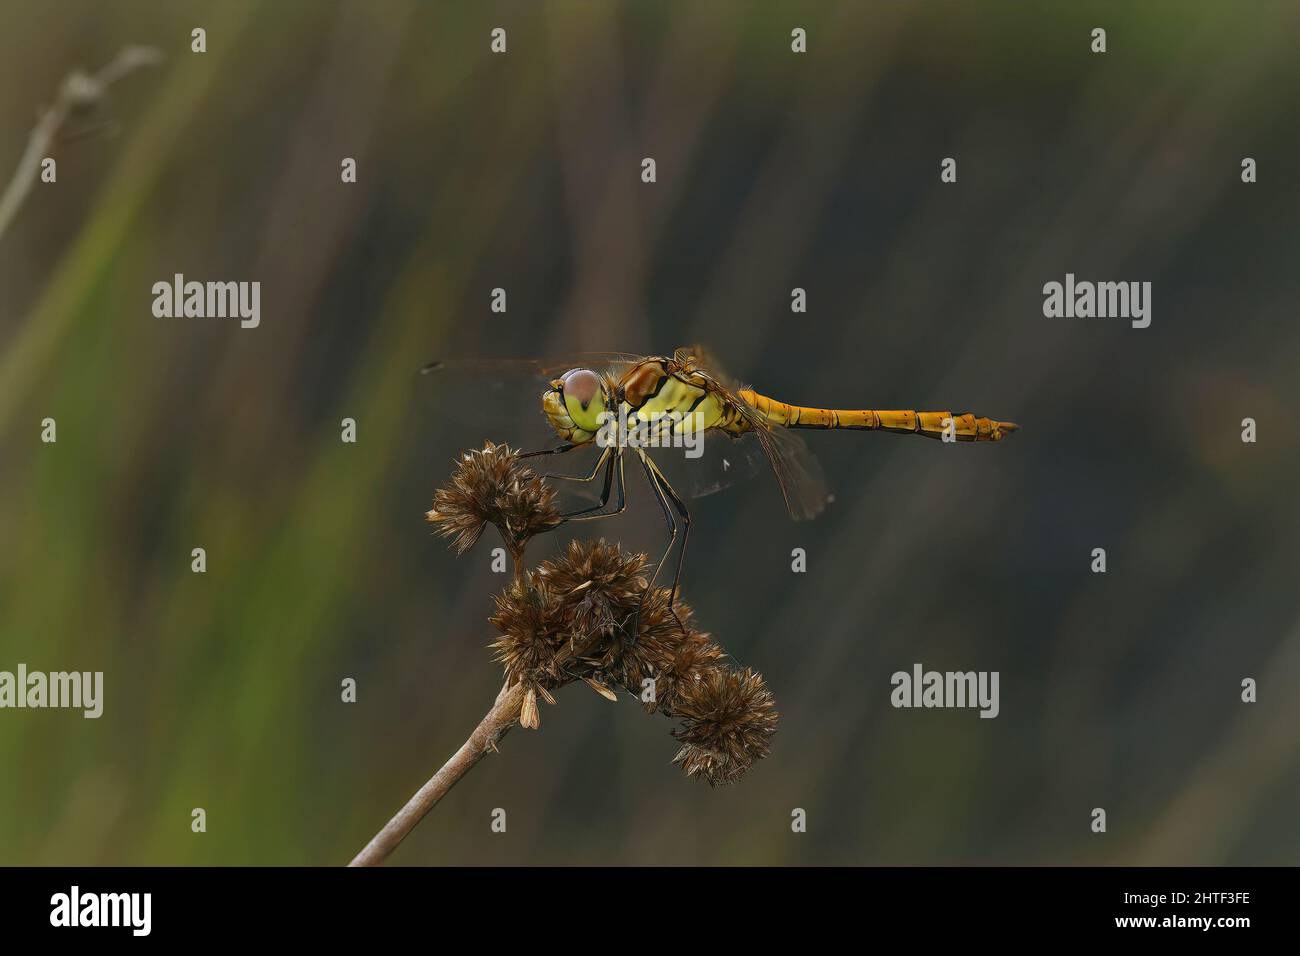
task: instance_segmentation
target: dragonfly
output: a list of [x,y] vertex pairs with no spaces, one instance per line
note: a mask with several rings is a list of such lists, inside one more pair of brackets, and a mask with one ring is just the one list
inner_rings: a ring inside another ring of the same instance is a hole
[[[541,412],[559,444],[519,454],[521,458],[559,456],[595,446],[601,450],[588,474],[552,474],[547,477],[582,483],[603,482],[598,503],[563,514],[563,523],[591,521],[623,514],[627,505],[625,466],[629,458],[639,465],[662,513],[669,538],[642,597],[642,608],[676,546],[677,554],[668,607],[674,607],[682,575],[691,522],[685,494],[679,493],[650,452],[667,447],[686,448],[686,455],[710,438],[756,445],[760,455],[717,455],[724,469],[736,461],[760,459],[760,466],[774,475],[790,514],[796,521],[817,516],[830,498],[815,459],[794,430],[862,430],[914,435],[951,442],[998,442],[1020,427],[1015,423],[949,411],[838,409],[794,404],[766,396],[731,378],[706,347],[695,345],[676,349],[671,356],[649,356],[624,353],[590,353],[559,363],[530,360],[511,360],[468,363],[480,370],[512,366],[530,371],[546,384],[540,396]],[[422,374],[438,374],[467,363],[435,361],[422,368]],[[697,488],[697,494],[716,490],[725,480]]]

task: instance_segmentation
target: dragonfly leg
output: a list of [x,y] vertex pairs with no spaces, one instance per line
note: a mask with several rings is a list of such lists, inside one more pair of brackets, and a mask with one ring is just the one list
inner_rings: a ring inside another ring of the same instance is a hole
[[[564,522],[582,521],[614,516],[623,512],[626,506],[624,463],[621,451],[610,448],[602,458],[609,456],[605,474],[605,479],[600,504],[560,516]],[[618,503],[614,511],[605,512],[601,510],[608,505],[612,484],[617,488]]]
[[[580,520],[617,515],[625,509],[625,495],[624,491],[622,463],[618,461],[618,487],[619,503],[615,511],[602,514],[594,514],[608,505],[615,471],[615,460],[610,459],[615,450],[611,447],[606,447],[597,459],[591,472],[585,476],[578,475],[548,474],[543,477],[580,482],[592,482],[604,467],[605,473],[604,486],[599,504],[561,515],[563,521]],[[580,446],[569,444],[553,450],[533,452],[520,455],[519,457],[532,457],[548,454],[560,454]]]
[[578,475],[550,474],[545,475],[546,478],[552,478],[560,480],[567,480],[581,482],[589,482],[595,479],[605,465],[608,457],[611,453],[612,447],[606,447],[597,459],[591,473],[585,476]]
[[[672,586],[670,592],[670,605],[676,620],[675,601],[679,590],[681,573],[688,541],[691,522],[690,514],[683,501],[657,466],[647,458],[649,466],[653,471],[663,490],[673,504],[682,519],[682,540],[680,548]],[[678,618],[679,627],[682,623]]]
[[517,454],[516,458],[523,459],[547,455],[562,454],[579,446],[571,443],[566,443],[551,449],[545,449],[529,452],[521,452]]
[[636,635],[640,614],[649,596],[653,591],[656,580],[677,540],[678,525],[673,513],[674,508],[683,520],[682,548],[679,554],[674,581],[670,594],[670,611],[684,635],[685,627],[675,610],[675,601],[690,523],[689,513],[660,471],[643,451],[638,450],[638,454],[649,483],[659,504],[670,533],[670,540],[649,581],[633,618],[631,632],[634,641]]

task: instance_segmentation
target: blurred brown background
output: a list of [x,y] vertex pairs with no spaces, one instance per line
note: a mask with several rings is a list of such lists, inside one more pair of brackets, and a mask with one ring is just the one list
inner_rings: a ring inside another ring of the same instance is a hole
[[[0,669],[104,670],[105,714],[96,722],[67,711],[0,711],[0,864],[344,863],[466,736],[501,683],[488,654],[492,538],[458,561],[421,519],[458,450],[485,437],[519,443],[539,413],[491,392],[431,395],[414,371],[431,357],[533,355],[606,348],[656,353],[702,339],[766,394],[825,406],[969,410],[1020,422],[1024,430],[1000,446],[957,446],[872,434],[810,435],[838,499],[818,522],[791,524],[773,481],[756,481],[698,502],[686,570],[686,596],[736,660],[764,672],[784,716],[772,755],[734,788],[711,791],[672,768],[671,722],[569,687],[535,733],[516,730],[443,801],[392,859],[398,863],[1300,863],[1294,811],[1300,792],[1297,361],[1300,66],[1295,3],[905,3],[33,2],[0,3],[0,174],[7,182],[37,115],[70,69],[99,67],[126,43],[159,46],[167,61],[118,84],[104,110],[75,119],[57,151],[58,185],[37,185],[0,247]],[[888,675],[914,664],[1001,672],[1001,715],[891,709]],[[180,272],[192,279],[261,281],[262,324],[152,317],[152,284]],[[1153,323],[1042,317],[1042,286],[1069,271],[1084,279],[1152,281]],[[633,479],[629,514],[595,529],[634,548],[659,548],[663,530],[645,487]],[[792,287],[808,289],[808,315],[789,314]],[[807,548],[809,574],[790,573],[791,548]],[[490,29],[508,30],[508,54],[489,53]],[[343,156],[359,160],[355,186],[338,181]],[[1109,833],[1089,832],[1091,808],[1107,808]],[[358,420],[358,444],[339,443],[343,416]],[[1107,28],[1109,53],[1089,52],[1092,27]],[[1259,680],[1259,704],[1239,702],[1245,676]],[[958,158],[958,183],[939,183],[944,156]],[[789,52],[794,26],[808,30],[808,55]],[[1240,182],[1242,157],[1258,159],[1259,183]],[[190,573],[190,549],[207,548],[208,573]],[[1092,548],[1107,548],[1109,572],[1089,573]],[[641,157],[657,159],[658,183],[640,183]],[[492,808],[508,810],[508,834],[489,832]],[[791,808],[808,810],[808,833],[790,833]],[[44,417],[58,420],[58,444],[38,441]],[[191,808],[207,809],[208,833],[190,833]],[[339,702],[342,678],[358,680],[358,703]],[[207,29],[207,54],[189,52],[193,27]],[[496,286],[509,292],[505,316],[488,310]],[[1240,442],[1245,416],[1258,420],[1258,444]],[[506,423],[488,435],[470,411]]]

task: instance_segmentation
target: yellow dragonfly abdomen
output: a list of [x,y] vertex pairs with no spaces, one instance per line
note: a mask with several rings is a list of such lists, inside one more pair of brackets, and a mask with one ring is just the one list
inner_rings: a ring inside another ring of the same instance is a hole
[[764,396],[749,389],[740,389],[736,394],[754,409],[771,425],[791,428],[881,430],[898,433],[910,433],[937,439],[943,438],[946,432],[959,441],[998,441],[1019,427],[1015,423],[998,421],[968,413],[955,415],[947,411],[921,412],[909,410],[831,409],[795,405]]

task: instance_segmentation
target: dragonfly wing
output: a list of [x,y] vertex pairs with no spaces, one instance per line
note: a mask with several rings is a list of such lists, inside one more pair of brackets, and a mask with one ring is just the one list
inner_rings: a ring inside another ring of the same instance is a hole
[[822,469],[815,456],[800,437],[784,428],[763,427],[756,428],[755,434],[776,475],[790,514],[796,520],[805,520],[818,516],[832,499]]
[[421,368],[415,380],[420,416],[437,416],[448,422],[459,421],[490,429],[492,440],[537,447],[537,440],[554,444],[558,441],[541,414],[540,397],[554,379],[573,368],[586,367],[618,377],[638,359],[629,353],[579,353],[556,359],[496,359],[456,358],[431,361]]
[[746,418],[777,479],[790,514],[796,520],[805,520],[817,516],[831,499],[820,463],[800,437],[786,428],[772,425],[753,407],[732,392],[727,395],[738,412]]
[[820,513],[831,499],[823,472],[815,456],[799,436],[784,428],[772,426],[737,394],[744,386],[730,374],[706,345],[698,344],[677,348],[674,358],[680,362],[693,361],[727,392],[728,399],[750,420],[756,445],[760,448],[766,464],[775,474],[791,515],[796,520],[810,519]]
[[617,377],[644,357],[632,353],[620,352],[577,352],[566,356],[546,358],[460,358],[438,359],[429,362],[420,369],[420,374],[435,376],[442,374],[481,375],[487,378],[533,376],[541,380],[548,381],[573,368],[590,368],[598,372],[606,371]]
[[702,442],[698,447],[698,457],[692,457],[682,448],[647,449],[675,489],[686,498],[699,498],[706,497],[771,472],[771,465],[760,443],[750,435],[735,439],[718,431],[705,432]]
[[700,457],[690,458],[679,448],[650,449],[651,453],[675,489],[685,497],[698,498],[709,496],[755,478],[770,480],[776,477],[792,516],[799,520],[812,517],[819,513],[830,499],[820,467],[815,457],[799,437],[784,430],[757,429],[736,438],[717,431],[706,432]]
[[548,385],[541,373],[529,363],[488,363],[458,361],[432,364],[421,374],[412,376],[415,423],[418,439],[449,448],[451,454],[487,440],[533,450],[558,443],[541,410],[540,397]]

